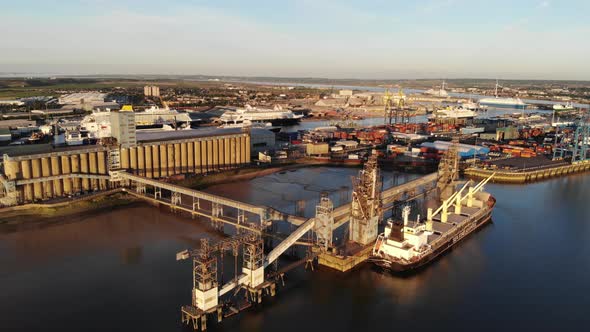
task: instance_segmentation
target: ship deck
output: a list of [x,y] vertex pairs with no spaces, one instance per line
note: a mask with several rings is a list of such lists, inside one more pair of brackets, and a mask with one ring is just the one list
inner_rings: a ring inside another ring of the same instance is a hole
[[440,215],[436,215],[433,219],[433,227],[434,233],[428,237],[428,243],[431,243],[437,239],[444,236],[454,230],[456,227],[469,219],[469,217],[480,211],[480,208],[474,207],[468,207],[462,206],[460,215],[452,213],[448,215],[447,223],[440,222]]

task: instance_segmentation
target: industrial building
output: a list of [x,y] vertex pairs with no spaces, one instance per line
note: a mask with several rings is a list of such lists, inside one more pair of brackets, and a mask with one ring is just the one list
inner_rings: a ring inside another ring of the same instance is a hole
[[258,153],[273,149],[275,148],[275,134],[268,130],[260,128],[251,128],[251,153],[258,156]]
[[327,143],[311,143],[306,145],[306,155],[311,156],[318,156],[325,155],[329,154],[329,144]]
[[[486,156],[490,152],[489,148],[481,146],[464,144],[456,144],[458,154],[460,158],[465,158],[482,157]],[[432,142],[425,142],[421,144],[421,147],[432,148],[441,151],[447,151],[453,144],[452,142],[442,141],[436,141]]]
[[250,132],[237,129],[213,129],[211,130],[191,130],[160,132],[140,132],[136,134],[136,144],[132,144],[131,138],[124,146],[82,146],[57,150],[47,153],[23,155],[3,155],[3,165],[0,177],[4,198],[10,194],[15,203],[28,203],[52,198],[65,197],[79,193],[110,189],[114,186],[109,172],[115,170],[126,170],[134,174],[151,178],[163,178],[179,174],[201,174],[240,167],[250,162]]
[[136,131],[135,114],[132,108],[125,105],[120,111],[116,111],[110,112],[111,130],[111,135],[115,138],[122,148],[128,148],[137,144],[136,135]]
[[61,96],[58,100],[58,103],[63,105],[68,104],[72,104],[76,105],[85,104],[103,103],[105,100],[106,94],[98,92],[82,92],[78,93],[74,93]]
[[144,86],[144,95],[146,96],[150,96],[159,97],[160,95],[160,90],[158,86]]

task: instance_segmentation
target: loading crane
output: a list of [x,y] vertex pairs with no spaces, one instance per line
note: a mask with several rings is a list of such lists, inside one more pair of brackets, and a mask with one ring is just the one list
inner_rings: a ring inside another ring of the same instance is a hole
[[[282,279],[282,273],[275,273],[273,280],[265,280],[265,268],[270,266],[286,251],[295,244],[307,233],[313,229],[316,224],[316,218],[310,218],[301,225],[271,251],[268,255],[264,256],[264,243],[261,235],[262,229],[256,232],[247,231],[221,241],[213,245],[209,244],[208,239],[202,239],[200,248],[196,250],[184,250],[176,254],[176,260],[184,260],[192,258],[193,264],[193,284],[191,305],[183,306],[181,310],[183,323],[192,323],[196,330],[200,322],[201,330],[206,330],[207,314],[217,313],[218,322],[222,320],[225,304],[219,301],[221,297],[233,291],[235,297],[242,289],[246,289],[246,297],[250,296],[252,301],[261,303],[263,290],[274,297],[276,286],[276,278]],[[226,251],[231,251],[234,257],[234,277],[223,285],[223,257],[221,261],[221,287],[217,276],[218,266],[217,254],[223,256]],[[241,272],[238,268],[238,259],[240,247],[243,251]],[[230,307],[230,312],[237,313],[240,309]],[[251,223],[250,228],[262,227]],[[305,259],[309,262],[313,257]]]
[[[442,202],[441,206],[434,211],[430,207],[427,211],[427,229],[432,230],[432,225],[433,217],[440,213],[440,221],[443,223],[447,223],[449,214],[448,209],[454,205],[454,214],[461,214],[461,209],[464,201],[466,200],[466,207],[473,207],[474,194],[479,191],[483,191],[484,186],[494,177],[496,173],[494,173],[487,178],[479,182],[477,185],[473,186],[473,182],[470,180],[465,183],[461,188],[461,189],[455,192]],[[463,191],[468,188],[468,191],[466,195],[462,196]]]
[[409,121],[409,111],[406,107],[406,97],[402,89],[398,89],[397,98],[391,93],[389,89],[386,89],[383,97],[384,109],[385,124],[390,124],[401,122],[405,122]]

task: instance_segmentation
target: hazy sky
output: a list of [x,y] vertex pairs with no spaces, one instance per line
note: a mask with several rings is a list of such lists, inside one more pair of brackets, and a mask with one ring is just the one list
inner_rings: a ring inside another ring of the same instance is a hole
[[112,0],[54,1],[6,0],[0,7],[0,72],[33,72],[77,74],[189,74],[355,78],[443,78],[466,77],[590,80],[590,1],[524,0],[456,0],[408,1],[380,0],[303,0],[299,1],[263,0],[208,1],[172,0]]

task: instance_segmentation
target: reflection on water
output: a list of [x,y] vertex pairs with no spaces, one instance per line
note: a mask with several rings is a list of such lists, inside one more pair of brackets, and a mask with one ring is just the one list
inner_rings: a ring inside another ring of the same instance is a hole
[[[590,321],[586,312],[589,306],[590,254],[590,174],[585,174],[523,186],[491,184],[486,187],[498,198],[492,224],[474,234],[420,273],[403,277],[390,275],[368,266],[347,274],[340,274],[321,268],[313,272],[300,269],[286,275],[286,284],[274,298],[266,298],[261,306],[225,320],[221,325],[211,322],[207,328],[213,331],[323,331],[426,330],[448,331],[471,330],[512,330],[525,325],[527,330],[547,331],[582,330]],[[148,206],[140,205],[90,216],[69,217],[67,222],[0,235],[0,284],[3,290],[0,305],[3,331],[62,331],[97,330],[188,331],[181,326],[178,313],[180,305],[189,303],[192,281],[190,262],[175,262],[176,251],[197,246],[199,238],[205,236],[215,239],[221,236],[196,221]],[[321,191],[328,191],[337,205],[345,201],[342,193],[358,169],[320,167],[275,174],[250,181],[212,187],[210,191],[259,204],[267,204],[287,211],[294,210],[296,202],[304,200],[306,214],[310,215]],[[405,176],[396,177],[395,173],[384,173],[385,181],[402,181]],[[229,267],[233,266],[231,257],[225,257]]]
[[[321,192],[326,192],[336,207],[346,203],[350,202],[352,187],[351,177],[355,176],[359,173],[359,168],[312,167],[277,173],[247,181],[213,186],[207,189],[208,192],[255,204],[270,206],[281,211],[293,214],[298,213],[298,207],[304,207],[304,216],[309,217],[313,216],[315,212],[315,206],[319,201]],[[383,188],[388,188],[408,181],[418,177],[414,174],[407,174],[396,172],[382,171]]]
[[140,263],[141,261],[142,252],[142,248],[140,247],[129,247],[131,248],[126,248],[122,250],[121,255],[123,263],[123,264],[128,265],[136,265]]

